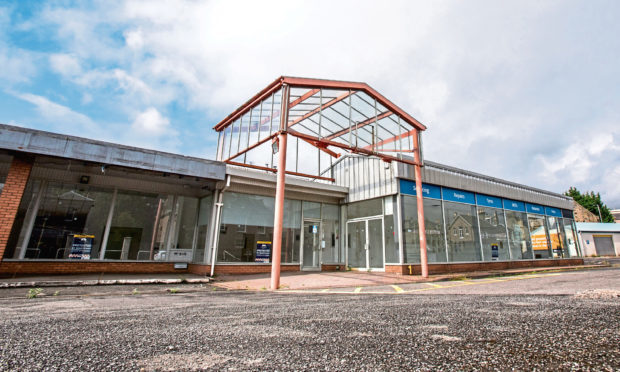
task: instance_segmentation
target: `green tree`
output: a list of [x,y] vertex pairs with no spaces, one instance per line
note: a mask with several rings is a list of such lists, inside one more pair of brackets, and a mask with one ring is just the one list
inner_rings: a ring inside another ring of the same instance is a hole
[[594,193],[593,191],[582,193],[575,187],[570,187],[568,191],[565,192],[565,195],[572,197],[575,201],[588,210],[593,213],[597,216],[599,216],[599,207],[600,209],[600,214],[602,218],[602,222],[608,222],[613,223],[614,219],[611,213],[609,208],[601,201],[600,193]]

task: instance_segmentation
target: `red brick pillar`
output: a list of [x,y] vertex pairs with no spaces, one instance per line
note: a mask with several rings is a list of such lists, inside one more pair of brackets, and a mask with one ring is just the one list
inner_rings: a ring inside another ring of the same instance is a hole
[[11,164],[5,183],[0,195],[0,263],[3,257],[12,227],[32,168],[32,162],[27,160],[14,157]]

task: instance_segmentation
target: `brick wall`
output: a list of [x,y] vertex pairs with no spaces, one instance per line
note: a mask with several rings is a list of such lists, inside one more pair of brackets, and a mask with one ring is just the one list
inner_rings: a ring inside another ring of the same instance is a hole
[[[220,275],[227,275],[248,274],[271,273],[271,264],[252,264],[250,265],[216,265],[214,273]],[[206,265],[192,264],[189,269],[191,273],[199,275],[206,275],[210,274],[211,265]],[[299,265],[281,265],[281,272],[293,272],[300,271]]]
[[4,254],[18,208],[22,198],[32,167],[32,161],[26,160],[15,156],[12,161],[4,186],[0,195],[0,263]]
[[[583,258],[575,258],[573,259],[560,259],[538,260],[509,261],[495,262],[458,263],[433,264],[429,264],[429,274],[440,274],[464,272],[472,272],[479,271],[512,269],[536,267],[571,266],[583,265]],[[409,264],[403,265],[385,265],[385,272],[409,275]],[[413,275],[421,275],[421,268],[419,264],[411,264]]]
[[78,261],[72,262],[60,261],[6,261],[0,262],[0,276],[5,277],[9,277],[33,275],[51,275],[84,274],[109,273],[142,274],[185,273],[191,272],[188,269],[174,269],[174,263],[162,262],[98,262],[94,261],[90,262]]

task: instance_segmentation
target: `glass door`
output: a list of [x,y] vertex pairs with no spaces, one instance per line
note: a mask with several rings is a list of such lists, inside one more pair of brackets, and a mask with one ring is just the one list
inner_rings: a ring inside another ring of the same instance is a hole
[[321,241],[320,237],[321,229],[321,223],[317,220],[304,220],[302,235],[302,263],[301,261],[302,270],[320,270],[321,250]]
[[351,222],[347,222],[347,229],[348,233],[347,240],[347,250],[348,254],[347,263],[350,268],[367,270],[380,269],[384,268],[383,226],[382,219],[374,218]]
[[348,245],[347,249],[348,255],[348,266],[352,268],[367,268],[366,255],[367,230],[366,225],[366,221],[351,222],[348,222],[347,226],[348,236]]

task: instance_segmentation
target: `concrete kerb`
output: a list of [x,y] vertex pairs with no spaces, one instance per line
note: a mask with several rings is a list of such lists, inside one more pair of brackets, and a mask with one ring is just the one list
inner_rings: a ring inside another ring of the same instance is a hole
[[102,279],[80,280],[50,280],[14,282],[0,282],[0,288],[14,288],[45,287],[67,287],[86,286],[109,285],[137,285],[160,284],[165,284],[169,285],[174,284],[205,284],[210,282],[210,278],[180,278],[176,279],[164,278],[146,278],[144,279]]

